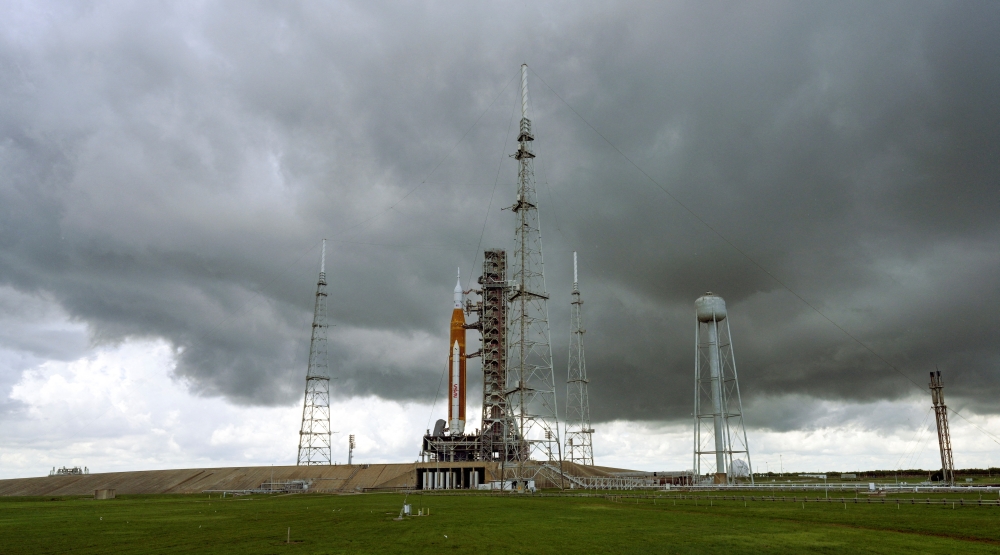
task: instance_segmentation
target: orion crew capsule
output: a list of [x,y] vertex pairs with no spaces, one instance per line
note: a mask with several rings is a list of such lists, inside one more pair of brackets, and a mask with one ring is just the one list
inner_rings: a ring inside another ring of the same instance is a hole
[[460,281],[460,268],[457,282],[454,291],[454,306],[450,325],[449,356],[449,409],[448,414],[449,434],[453,436],[464,434],[466,419],[466,334],[464,313],[462,305],[463,299],[463,292]]

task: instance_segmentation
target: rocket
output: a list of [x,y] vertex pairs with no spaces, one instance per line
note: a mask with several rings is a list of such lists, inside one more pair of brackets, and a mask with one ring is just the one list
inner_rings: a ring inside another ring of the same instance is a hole
[[460,281],[460,268],[458,278],[454,291],[454,305],[450,327],[449,356],[449,409],[448,413],[449,431],[452,436],[464,434],[466,419],[466,354],[465,350],[466,334],[464,313],[462,308],[463,292]]

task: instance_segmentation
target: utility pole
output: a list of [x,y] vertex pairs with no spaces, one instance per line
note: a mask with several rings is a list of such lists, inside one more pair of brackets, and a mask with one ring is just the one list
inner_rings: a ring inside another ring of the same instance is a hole
[[540,467],[531,468],[527,462],[533,458],[541,463],[562,461],[547,305],[539,214],[537,209],[533,167],[534,154],[530,148],[534,139],[528,114],[527,64],[521,64],[521,114],[517,151],[513,156],[518,162],[518,190],[515,203],[511,208],[516,217],[515,245],[512,260],[512,287],[510,294],[509,342],[507,395],[512,414],[517,422],[519,441],[523,450],[516,454],[516,478],[522,487],[536,475]]
[[297,465],[331,465],[331,433],[329,400],[330,394],[330,380],[328,368],[326,305],[325,239],[322,246],[321,265],[317,287],[304,401],[303,414],[297,460]]
[[930,388],[932,396],[933,407],[935,412],[940,454],[942,466],[942,480],[950,485],[954,485],[954,466],[948,419],[947,407],[944,401],[943,390],[943,382],[939,371],[930,373]]

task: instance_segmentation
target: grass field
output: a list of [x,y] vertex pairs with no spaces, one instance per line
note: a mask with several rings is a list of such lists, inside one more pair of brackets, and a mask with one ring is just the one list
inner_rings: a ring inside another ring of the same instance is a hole
[[75,497],[53,498],[0,498],[0,550],[1,554],[92,553],[237,553],[243,555],[273,553],[741,553],[1000,553],[1000,508],[967,506],[875,505],[824,503],[754,502],[681,499],[666,496],[655,499],[609,499],[601,497],[500,497],[461,495],[409,495],[413,509],[430,508],[430,516],[394,521],[404,500],[401,494],[310,495],[226,497],[202,495],[170,496],[137,496],[101,501]]

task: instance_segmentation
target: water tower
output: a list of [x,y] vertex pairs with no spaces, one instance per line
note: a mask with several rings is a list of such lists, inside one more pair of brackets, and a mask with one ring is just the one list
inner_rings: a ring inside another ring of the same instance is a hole
[[713,482],[719,484],[732,484],[737,477],[748,474],[753,484],[753,475],[743,418],[740,394],[725,301],[720,297],[709,292],[696,300],[696,345],[694,425],[694,470],[697,477],[708,473],[714,476]]

